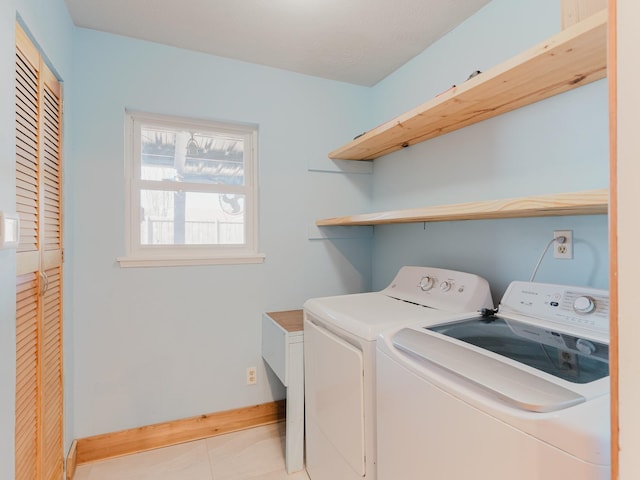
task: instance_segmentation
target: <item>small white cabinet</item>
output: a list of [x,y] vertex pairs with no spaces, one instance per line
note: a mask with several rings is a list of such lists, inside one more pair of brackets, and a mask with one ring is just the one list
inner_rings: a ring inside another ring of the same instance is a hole
[[264,313],[262,319],[262,356],[286,388],[286,469],[289,474],[304,469],[304,351],[303,314],[302,310],[285,311]]

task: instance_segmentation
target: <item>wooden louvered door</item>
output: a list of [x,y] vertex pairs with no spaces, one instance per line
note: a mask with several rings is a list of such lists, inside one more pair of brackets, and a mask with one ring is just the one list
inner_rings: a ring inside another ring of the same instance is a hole
[[17,285],[17,310],[16,341],[17,345],[16,360],[16,396],[15,441],[15,476],[17,480],[38,478],[38,437],[39,411],[38,388],[38,370],[39,356],[38,352],[39,284],[37,274],[31,273],[18,276]]
[[18,24],[16,30],[16,209],[20,216],[20,242],[17,255],[16,342],[16,417],[15,437],[16,480],[60,480],[63,474],[62,288],[61,139],[62,109],[61,85],[42,61],[41,56]]
[[42,230],[40,247],[41,251],[41,271],[44,275],[45,283],[42,308],[41,363],[42,435],[44,480],[62,479],[63,469],[63,382],[62,359],[62,245],[61,138],[62,110],[61,88],[60,82],[47,70],[42,72],[41,129],[41,185],[42,199],[41,220]]

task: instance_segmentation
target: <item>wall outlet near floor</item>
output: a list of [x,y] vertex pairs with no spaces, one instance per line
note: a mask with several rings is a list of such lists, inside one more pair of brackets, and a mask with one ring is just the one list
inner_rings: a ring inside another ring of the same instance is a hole
[[249,385],[256,385],[257,383],[257,372],[256,367],[248,367],[246,371],[246,384]]
[[553,232],[554,239],[560,237],[565,237],[565,241],[562,243],[556,239],[553,243],[554,254],[554,258],[561,259],[573,259],[573,230],[557,230]]

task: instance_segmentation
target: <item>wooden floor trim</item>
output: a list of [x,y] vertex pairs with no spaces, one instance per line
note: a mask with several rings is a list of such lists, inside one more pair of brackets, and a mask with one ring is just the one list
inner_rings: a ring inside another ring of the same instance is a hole
[[280,400],[263,404],[188,418],[89,437],[77,439],[67,460],[67,479],[73,479],[73,473],[70,477],[68,472],[75,472],[75,465],[111,458],[191,441],[278,422],[285,419],[285,400]]
[[76,454],[77,450],[77,440],[74,440],[71,445],[66,461],[66,465],[65,469],[66,473],[66,480],[72,480],[75,474],[76,469],[77,465],[77,458]]

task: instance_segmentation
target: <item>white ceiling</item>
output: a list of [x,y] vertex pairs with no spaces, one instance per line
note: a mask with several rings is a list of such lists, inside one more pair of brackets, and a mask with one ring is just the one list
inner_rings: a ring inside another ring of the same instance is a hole
[[369,86],[375,84],[412,58],[490,1],[485,0],[157,0],[65,0],[73,21],[78,26],[151,41],[335,80]]

